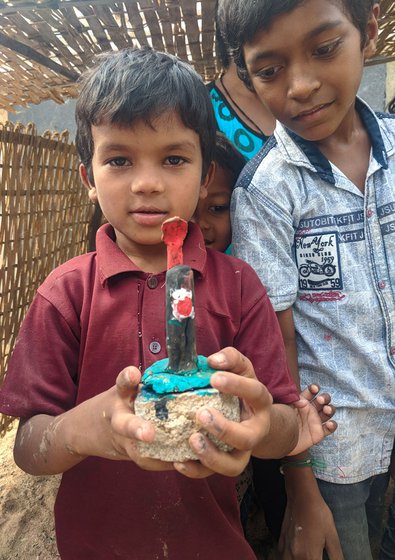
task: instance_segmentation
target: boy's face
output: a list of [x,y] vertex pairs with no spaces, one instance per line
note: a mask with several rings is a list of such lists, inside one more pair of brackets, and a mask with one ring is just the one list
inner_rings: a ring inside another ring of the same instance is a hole
[[165,254],[165,247],[161,241],[161,225],[166,219],[177,216],[189,221],[195,211],[199,198],[206,196],[206,186],[201,177],[202,171],[202,156],[199,137],[195,131],[186,127],[176,113],[165,113],[154,121],[151,126],[139,120],[130,126],[120,126],[116,124],[104,124],[92,127],[94,150],[92,165],[94,186],[87,181],[85,170],[82,166],[81,177],[90,190],[90,197],[93,201],[97,198],[104,215],[115,230],[118,245],[131,258],[149,254],[155,256]]
[[208,185],[207,197],[199,201],[195,214],[195,221],[201,228],[204,238],[206,246],[217,250],[223,252],[225,251],[231,242],[230,204],[232,179],[231,174],[217,164],[215,164],[215,170],[212,178]]
[[307,0],[290,12],[278,16],[269,28],[258,33],[243,49],[247,69],[256,92],[259,97],[270,110],[276,119],[305,139],[318,142],[327,140],[337,132],[341,133],[343,126],[347,129],[347,123],[353,124],[355,99],[360,83],[363,69],[364,59],[374,53],[377,34],[377,22],[378,8],[376,7],[369,21],[367,30],[368,36],[366,45],[362,51],[360,31],[355,27],[344,10],[341,2],[329,0]]

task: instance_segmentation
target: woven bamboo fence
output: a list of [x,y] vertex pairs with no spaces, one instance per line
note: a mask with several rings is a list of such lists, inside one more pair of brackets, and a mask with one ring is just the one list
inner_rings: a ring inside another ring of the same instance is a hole
[[[41,136],[37,135],[34,125],[25,126],[8,123],[0,124],[0,304],[0,386],[4,378],[10,355],[22,320],[37,288],[53,268],[70,258],[88,250],[89,226],[93,210],[78,175],[79,160],[74,145],[68,142],[68,133],[45,133]],[[4,415],[0,421],[0,434],[4,433],[13,421]]]

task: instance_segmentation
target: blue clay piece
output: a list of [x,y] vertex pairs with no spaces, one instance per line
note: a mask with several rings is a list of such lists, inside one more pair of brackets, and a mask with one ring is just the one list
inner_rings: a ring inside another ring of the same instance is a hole
[[[158,401],[166,401],[166,408],[167,406],[167,402],[180,396],[183,393],[178,393],[158,394],[153,391],[151,387],[143,386],[139,394],[139,398],[147,401],[151,400]],[[211,387],[207,387],[205,388],[188,391],[189,393],[193,393],[194,395],[205,396],[214,394],[219,392],[217,390]]]
[[146,369],[143,375],[142,380],[145,389],[155,394],[161,394],[180,393],[188,391],[210,387],[211,376],[216,370],[211,368],[208,364],[206,356],[197,356],[197,366],[193,370],[186,372],[182,371],[175,373],[168,369],[168,359],[163,359],[156,362]]

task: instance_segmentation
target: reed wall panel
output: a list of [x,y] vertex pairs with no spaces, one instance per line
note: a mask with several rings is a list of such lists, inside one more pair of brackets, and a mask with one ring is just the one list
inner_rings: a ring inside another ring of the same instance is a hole
[[[73,257],[88,250],[89,230],[93,209],[78,175],[79,159],[74,144],[68,143],[68,133],[45,133],[41,136],[37,135],[34,125],[24,126],[7,122],[0,125],[0,344],[0,385],[6,374],[7,366],[21,322],[38,287],[53,268]],[[0,422],[0,432],[4,432],[11,420],[3,416]]]

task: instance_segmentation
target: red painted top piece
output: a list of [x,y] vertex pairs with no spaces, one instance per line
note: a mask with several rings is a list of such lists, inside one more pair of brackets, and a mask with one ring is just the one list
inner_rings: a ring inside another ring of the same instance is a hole
[[162,238],[167,247],[167,270],[168,270],[175,266],[183,264],[183,251],[182,249],[184,241],[188,231],[188,223],[184,220],[178,217],[173,217],[163,222],[162,227]]

